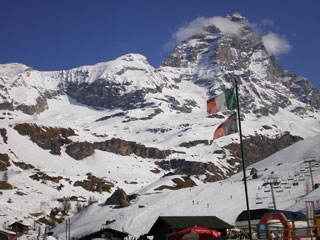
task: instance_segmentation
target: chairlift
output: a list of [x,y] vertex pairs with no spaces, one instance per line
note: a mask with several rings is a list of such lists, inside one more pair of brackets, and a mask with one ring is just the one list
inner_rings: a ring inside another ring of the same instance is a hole
[[283,192],[283,190],[284,189],[280,188],[275,191],[279,193]]
[[263,204],[263,200],[262,199],[258,197],[257,199],[256,197],[255,203],[258,204]]
[[271,191],[270,187],[265,187],[264,190],[264,192],[270,192]]

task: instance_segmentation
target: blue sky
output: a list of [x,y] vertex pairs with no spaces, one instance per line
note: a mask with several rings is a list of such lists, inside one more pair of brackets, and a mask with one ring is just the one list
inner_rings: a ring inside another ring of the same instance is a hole
[[159,1],[151,0],[21,0],[0,0],[0,22],[1,26],[0,41],[0,63],[19,62],[43,71],[48,70],[65,70],[85,65],[91,65],[101,62],[112,60],[126,53],[139,53],[147,57],[150,63],[156,68],[173,49],[176,33],[189,27],[191,23],[200,18],[205,19],[235,13],[239,13],[246,17],[250,23],[255,25],[261,35],[268,36],[278,44],[274,53],[280,66],[301,76],[309,78],[320,90],[320,79],[318,74],[320,50],[319,44],[320,34],[319,28],[320,18],[319,10],[320,0],[307,0],[303,1],[291,0],[241,0],[163,0]]

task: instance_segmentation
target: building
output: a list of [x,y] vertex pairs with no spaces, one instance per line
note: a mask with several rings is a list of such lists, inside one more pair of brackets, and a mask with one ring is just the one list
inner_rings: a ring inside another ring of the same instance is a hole
[[8,230],[2,229],[0,227],[0,240],[12,240],[16,239],[16,233]]
[[98,239],[102,240],[103,239],[105,240],[110,239],[115,240],[117,239],[122,240],[129,235],[127,234],[129,233],[122,232],[109,228],[104,228],[99,231],[86,235],[80,238],[77,239],[80,240],[89,240],[94,239],[98,240]]
[[169,239],[169,235],[173,233],[187,228],[196,226],[203,227],[215,230],[221,232],[221,237],[219,238],[225,239],[227,235],[227,229],[232,229],[233,226],[214,216],[160,216],[153,225],[147,234],[149,236],[154,236],[153,240],[165,240]]
[[[303,213],[299,212],[294,212],[290,211],[280,210],[270,209],[264,208],[262,209],[258,209],[250,210],[251,225],[256,225],[258,224],[265,213],[283,213],[289,221],[305,221],[306,217]],[[241,228],[243,226],[248,226],[248,214],[247,210],[245,210],[240,213],[236,219],[235,224],[237,227]]]
[[20,236],[24,234],[27,234],[30,228],[30,226],[26,225],[19,221],[14,223],[10,225],[9,224],[10,229],[14,232],[17,233],[18,236]]

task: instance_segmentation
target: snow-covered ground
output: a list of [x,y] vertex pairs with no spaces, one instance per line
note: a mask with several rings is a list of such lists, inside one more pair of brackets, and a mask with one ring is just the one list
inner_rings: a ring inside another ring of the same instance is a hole
[[[2,190],[0,204],[0,219],[6,226],[18,220],[23,220],[27,225],[34,226],[36,218],[29,214],[49,214],[50,209],[61,206],[57,199],[74,196],[80,196],[87,200],[91,197],[99,201],[71,218],[71,235],[75,237],[100,229],[107,220],[116,220],[109,227],[137,236],[147,233],[158,216],[187,215],[214,215],[233,225],[237,215],[246,208],[242,172],[223,181],[204,184],[200,179],[192,178],[199,186],[173,191],[167,190],[153,191],[161,185],[174,185],[170,177],[162,177],[166,172],[160,169],[158,173],[150,172],[158,166],[153,159],[144,159],[135,155],[121,156],[96,150],[93,155],[80,161],[75,160],[66,154],[63,146],[60,156],[51,154],[30,141],[28,136],[23,136],[13,129],[14,125],[20,123],[34,123],[40,126],[57,126],[66,128],[71,127],[78,135],[70,137],[73,141],[102,141],[115,137],[144,144],[149,147],[157,147],[161,149],[173,149],[186,152],[173,154],[168,159],[183,157],[191,161],[214,162],[223,169],[226,162],[211,154],[216,150],[233,141],[238,141],[239,137],[235,134],[218,139],[210,145],[205,146],[201,144],[189,149],[179,147],[180,143],[195,140],[211,140],[215,128],[222,122],[218,119],[208,118],[204,104],[190,113],[181,113],[173,112],[165,105],[160,106],[165,114],[160,114],[149,120],[124,122],[125,117],[116,117],[103,121],[95,122],[103,116],[116,114],[120,110],[96,110],[80,104],[65,96],[48,100],[49,109],[38,115],[25,115],[18,111],[1,111],[2,120],[0,124],[0,128],[7,128],[8,144],[0,137],[0,152],[7,153],[12,161],[32,164],[36,169],[23,170],[12,164],[7,172],[9,183],[16,187],[12,190]],[[291,146],[248,168],[254,167],[258,169],[259,179],[255,180],[249,179],[248,184],[251,209],[267,207],[271,201],[271,194],[263,191],[262,185],[265,178],[273,172],[280,175],[284,179],[300,170],[301,164],[306,157],[314,157],[319,160],[320,125],[318,115],[303,120],[285,109],[280,109],[278,115],[258,118],[248,114],[242,124],[244,136],[256,134],[255,133],[274,136],[287,130],[306,139]],[[138,197],[131,206],[121,209],[114,209],[109,206],[104,206],[104,202],[112,194],[107,192],[100,193],[87,191],[80,187],[71,186],[76,180],[84,180],[89,172],[96,176],[111,182],[125,190],[128,194],[137,193]],[[309,178],[305,176],[298,186],[276,193],[277,207],[281,209],[303,210],[305,200],[318,200],[319,189],[306,195]],[[40,170],[50,176],[61,176],[65,178],[58,184],[50,181],[35,181],[29,177]],[[148,108],[131,110],[126,114],[131,117],[143,118],[151,114],[152,110]],[[65,224],[63,223],[53,230],[59,238],[64,239]],[[169,130],[162,133],[149,133],[148,128],[161,128]],[[200,90],[193,97],[205,103],[205,97]],[[314,171],[314,181],[319,182],[320,170]],[[257,197],[263,200],[263,204],[256,204]],[[263,129],[263,125],[274,126],[270,129]],[[76,204],[72,202],[73,214]],[[60,184],[64,187],[58,190]]]
[[[108,227],[127,232],[137,237],[148,232],[153,224],[159,216],[216,216],[233,225],[237,216],[242,210],[246,210],[246,204],[244,186],[242,179],[244,174],[240,173],[220,182],[201,184],[196,187],[183,189],[174,191],[167,190],[161,191],[154,191],[155,187],[167,184],[171,177],[166,177],[136,192],[140,195],[131,206],[120,209],[115,209],[100,202],[89,207],[82,212],[71,218],[71,235],[75,237],[99,230],[107,220],[117,220],[109,225]],[[311,191],[311,180],[303,162],[308,158],[313,157],[318,161],[320,158],[320,150],[318,147],[320,143],[320,135],[319,135],[297,143],[247,168],[247,169],[256,168],[258,172],[259,179],[253,179],[249,177],[247,182],[249,195],[250,209],[267,208],[272,201],[271,192],[265,192],[262,185],[267,178],[271,176],[279,176],[282,182],[289,182],[291,189],[286,188],[284,184],[281,184],[282,193],[279,189],[275,189],[275,196],[277,209],[297,211],[301,211],[305,210],[305,201],[315,201],[315,206],[319,208],[320,194],[320,188]],[[55,234],[63,239],[65,229],[65,225],[62,224],[54,229]],[[315,183],[320,183],[320,167],[314,167],[313,177]],[[287,180],[293,175],[298,181],[299,186],[292,186],[292,180]],[[257,199],[259,199],[263,202],[257,205]],[[300,177],[294,175],[298,173]]]

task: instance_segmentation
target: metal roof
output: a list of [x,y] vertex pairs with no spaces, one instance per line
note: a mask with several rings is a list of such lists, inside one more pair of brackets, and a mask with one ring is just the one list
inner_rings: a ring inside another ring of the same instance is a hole
[[195,226],[199,226],[209,228],[232,228],[233,226],[214,216],[160,216],[157,221],[161,220],[165,222],[172,227],[176,229],[182,229]]

